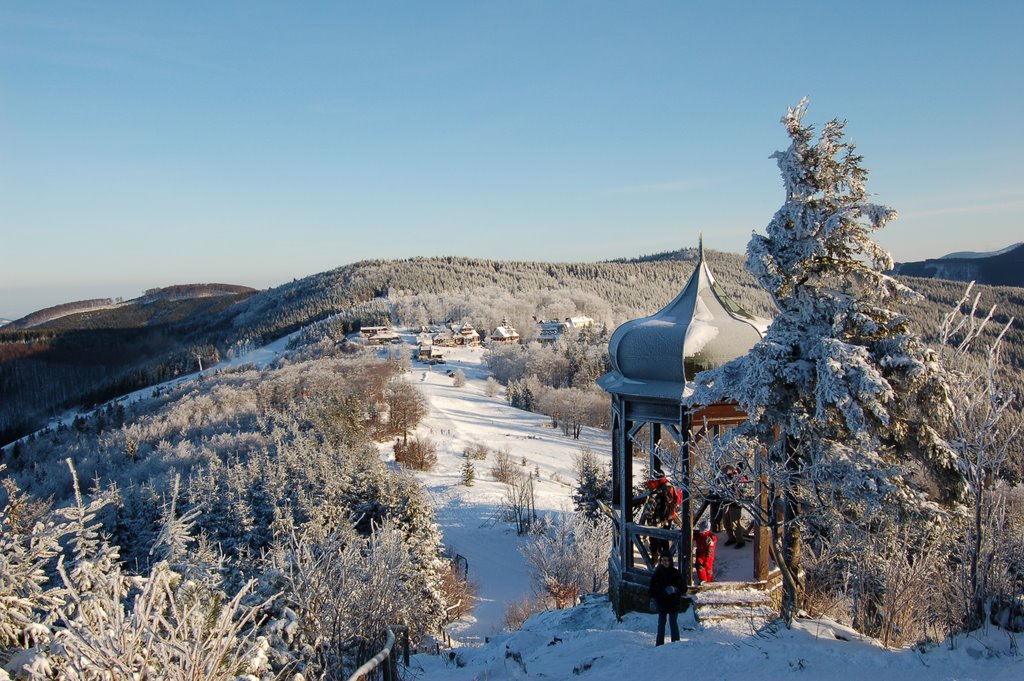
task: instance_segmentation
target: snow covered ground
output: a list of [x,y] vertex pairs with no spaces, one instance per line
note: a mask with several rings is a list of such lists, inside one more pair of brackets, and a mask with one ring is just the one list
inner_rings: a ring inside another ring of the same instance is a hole
[[[408,379],[420,389],[429,403],[429,413],[415,433],[432,439],[438,444],[438,463],[432,472],[418,474],[433,498],[447,547],[468,559],[469,577],[479,589],[474,615],[449,627],[449,634],[464,643],[475,644],[503,629],[506,606],[531,594],[529,579],[514,527],[498,519],[505,494],[505,485],[492,479],[490,472],[497,452],[506,450],[514,464],[541,475],[535,481],[536,506],[539,514],[571,512],[576,479],[574,457],[586,446],[605,459],[610,459],[610,440],[606,432],[585,428],[578,441],[551,427],[548,417],[511,408],[500,394],[492,398],[486,395],[487,370],[482,363],[483,348],[451,348],[446,350],[446,363],[432,366],[414,361]],[[469,488],[461,483],[465,449],[476,443],[492,450],[486,461],[475,461],[475,483]],[[460,369],[466,374],[466,385],[458,388],[447,374]],[[390,445],[381,449],[390,457]]]
[[[530,619],[518,633],[502,632],[506,606],[531,594],[528,574],[513,527],[497,519],[505,488],[488,475],[493,455],[485,462],[476,462],[476,482],[471,488],[461,485],[462,453],[469,444],[483,444],[494,450],[507,449],[513,461],[541,471],[537,486],[537,510],[554,513],[571,511],[571,495],[575,485],[573,457],[584,446],[606,459],[610,456],[610,437],[604,432],[586,428],[578,442],[561,434],[545,417],[510,408],[500,395],[486,396],[486,368],[481,364],[482,348],[448,349],[445,364],[430,367],[415,361],[408,379],[420,388],[430,403],[430,413],[416,433],[438,442],[438,464],[433,472],[418,474],[433,497],[447,546],[468,559],[470,578],[477,584],[479,598],[473,616],[448,627],[458,646],[448,656],[414,655],[410,671],[417,681],[499,680],[527,678],[613,680],[641,677],[646,681],[675,680],[692,676],[720,681],[759,681],[796,678],[856,681],[883,677],[903,681],[1004,681],[1024,679],[1024,657],[1017,656],[1017,638],[997,629],[956,639],[952,645],[891,651],[830,620],[800,621],[790,630],[774,625],[758,628],[745,620],[698,625],[691,611],[681,616],[682,641],[655,649],[656,616],[632,613],[617,621],[606,597],[594,595],[575,608],[541,613]],[[447,373],[460,368],[467,376],[466,386],[457,389]],[[719,569],[743,554],[722,547]]]
[[792,630],[776,626],[755,631],[742,622],[704,626],[695,623],[691,613],[681,616],[682,640],[654,648],[655,615],[628,614],[617,622],[606,598],[593,596],[576,608],[541,613],[528,620],[519,632],[500,634],[486,646],[457,648],[450,656],[417,655],[412,658],[409,675],[418,681],[499,681],[507,679],[585,679],[589,681],[675,681],[692,678],[710,681],[768,681],[798,679],[840,681],[890,680],[907,681],[1018,681],[1024,677],[1024,659],[1017,654],[1015,641],[1003,631],[991,630],[987,634],[956,638],[954,650],[945,645],[892,651],[859,637],[854,631],[825,620],[798,621]]

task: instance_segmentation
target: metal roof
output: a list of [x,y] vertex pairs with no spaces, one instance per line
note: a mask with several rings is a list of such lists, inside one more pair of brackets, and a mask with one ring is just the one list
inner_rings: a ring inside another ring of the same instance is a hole
[[770,321],[750,314],[733,301],[716,281],[705,261],[702,241],[697,266],[682,291],[663,309],[651,316],[625,322],[615,330],[608,345],[613,370],[598,379],[598,385],[608,393],[665,400],[679,400],[688,392],[687,384],[698,372],[716,367],[744,354],[764,336]]

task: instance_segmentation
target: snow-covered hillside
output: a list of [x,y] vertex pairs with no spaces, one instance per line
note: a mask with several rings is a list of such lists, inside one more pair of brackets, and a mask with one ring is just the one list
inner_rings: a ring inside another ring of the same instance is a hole
[[[724,681],[757,681],[798,678],[844,681],[899,677],[901,681],[972,680],[1006,681],[1024,678],[1024,657],[1017,656],[1017,637],[997,629],[961,637],[943,645],[891,651],[830,620],[799,620],[792,630],[745,621],[699,624],[691,611],[681,616],[682,641],[655,649],[656,616],[631,612],[618,621],[605,595],[590,595],[580,607],[536,614],[517,632],[502,631],[506,605],[530,594],[529,575],[513,528],[497,519],[504,491],[503,485],[490,479],[487,461],[479,467],[473,487],[461,485],[462,453],[469,444],[483,444],[494,450],[506,448],[514,461],[541,472],[537,485],[537,509],[554,513],[570,510],[574,481],[573,456],[585,445],[607,460],[610,452],[609,434],[587,428],[578,442],[551,428],[546,417],[510,408],[500,396],[488,397],[481,349],[448,349],[445,364],[430,366],[415,362],[408,379],[420,388],[430,404],[430,413],[416,433],[438,442],[438,464],[433,472],[417,474],[430,490],[447,546],[468,559],[470,579],[479,587],[475,613],[448,627],[456,646],[449,654],[413,656],[410,672],[418,681],[498,680],[527,678],[615,680],[642,676],[645,681],[673,680],[692,674]],[[459,368],[467,375],[466,386],[458,388],[447,374]]]
[[[901,681],[1006,681],[1024,678],[1024,657],[1018,655],[1018,636],[993,628],[935,646],[890,651],[829,620],[798,620],[792,630],[749,620],[698,623],[691,611],[681,616],[682,641],[654,648],[656,616],[631,612],[618,621],[605,594],[590,594],[579,607],[536,614],[517,632],[503,631],[507,604],[521,601],[531,593],[529,574],[513,526],[499,518],[506,487],[489,476],[495,452],[506,450],[513,462],[535,473],[538,512],[560,513],[570,510],[575,481],[574,458],[584,446],[608,461],[610,444],[609,433],[585,428],[579,441],[550,426],[549,418],[510,408],[499,393],[489,397],[482,348],[447,349],[446,363],[432,366],[414,362],[405,379],[422,390],[430,411],[414,434],[432,439],[438,444],[438,463],[432,472],[416,474],[429,491],[447,547],[466,558],[478,595],[473,614],[448,626],[455,647],[438,655],[415,655],[405,677],[422,681],[580,678],[619,681],[641,675],[644,681],[659,681],[697,675],[725,681],[755,681],[798,678],[849,681],[897,677]],[[229,364],[268,365],[287,352],[287,337],[234,359]],[[463,451],[473,445],[484,445],[493,452],[487,461],[478,461],[475,483],[469,488],[462,483]],[[449,373],[460,369],[466,376],[466,385],[458,387]],[[384,458],[394,457],[390,443],[379,447]],[[733,554],[723,550],[719,557],[722,569]],[[143,391],[121,399],[142,399]]]
[[[668,681],[694,674],[722,681],[758,681],[799,678],[847,681],[897,677],[902,681],[1006,681],[1024,678],[1024,657],[1017,656],[1018,637],[998,629],[960,637],[943,645],[891,651],[830,620],[799,620],[792,630],[743,620],[706,624],[696,622],[691,611],[681,616],[682,641],[655,649],[656,616],[631,612],[618,621],[605,595],[590,595],[580,607],[536,614],[517,632],[502,631],[506,605],[530,594],[529,576],[513,527],[497,519],[504,491],[502,484],[491,480],[484,461],[471,488],[461,485],[462,453],[469,444],[484,444],[493,450],[506,448],[514,461],[541,472],[537,485],[537,509],[556,513],[570,509],[574,481],[573,456],[585,445],[607,460],[611,444],[607,433],[586,428],[579,442],[550,427],[548,418],[510,408],[500,396],[488,397],[481,349],[448,349],[445,364],[430,366],[415,362],[408,379],[419,387],[429,401],[430,413],[416,433],[438,442],[438,464],[433,472],[417,474],[431,492],[447,546],[468,559],[470,577],[479,587],[475,613],[448,627],[456,646],[449,654],[414,656],[409,672],[419,681],[498,680],[526,678],[620,680],[641,675],[645,681]],[[466,386],[456,388],[448,372],[460,369],[467,375]]]

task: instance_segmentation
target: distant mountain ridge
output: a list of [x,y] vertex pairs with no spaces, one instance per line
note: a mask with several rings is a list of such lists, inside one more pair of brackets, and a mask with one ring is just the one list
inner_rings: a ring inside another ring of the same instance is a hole
[[941,256],[941,259],[966,258],[982,258],[1000,255],[1013,250],[1020,246],[1024,245],[1024,242],[1019,242],[1005,248],[994,251],[986,252],[961,251]]
[[10,329],[26,329],[69,315],[99,309],[109,308],[116,303],[112,298],[98,298],[65,303],[38,310],[16,320],[11,321],[8,325]]
[[958,281],[973,281],[986,285],[1024,287],[1024,243],[1018,243],[1005,249],[988,254],[968,252],[958,252],[938,258],[914,262],[896,263],[892,272],[899,275]]
[[237,285],[215,283],[211,284],[190,284],[148,289],[141,297],[125,301],[118,299],[104,298],[90,299],[66,303],[42,309],[7,324],[8,329],[27,329],[45,324],[69,315],[108,309],[120,305],[146,305],[160,300],[175,301],[256,292],[254,288]]

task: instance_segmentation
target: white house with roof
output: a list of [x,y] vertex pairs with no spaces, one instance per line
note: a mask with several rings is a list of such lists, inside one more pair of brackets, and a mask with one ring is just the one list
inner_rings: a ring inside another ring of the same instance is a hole
[[371,345],[378,345],[394,343],[401,343],[401,336],[390,329],[385,327],[381,327],[382,330],[373,333],[367,337],[367,343]]
[[593,326],[597,322],[589,316],[582,315],[573,317],[566,317],[564,321],[555,320],[543,321],[538,322],[538,333],[537,340],[542,343],[547,342],[555,342],[563,335],[570,332],[575,331]]
[[502,344],[514,344],[520,342],[520,336],[515,328],[503,321],[502,325],[495,328],[491,333],[489,337],[490,342]]

